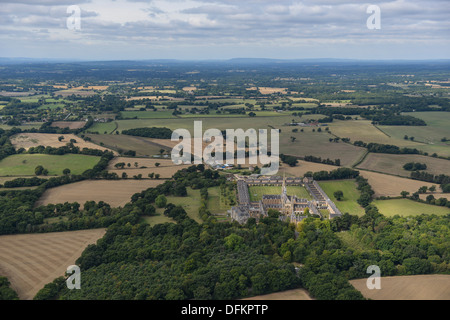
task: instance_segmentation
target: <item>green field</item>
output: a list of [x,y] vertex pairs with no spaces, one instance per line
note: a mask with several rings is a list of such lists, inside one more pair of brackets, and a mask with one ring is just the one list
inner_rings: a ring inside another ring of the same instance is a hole
[[[167,196],[167,203],[172,203],[175,205],[181,205],[184,209],[190,218],[198,222],[199,224],[203,222],[199,216],[198,212],[200,207],[200,190],[194,190],[190,188],[187,188],[187,196],[185,197]],[[165,208],[158,208],[156,213],[163,214]]]
[[410,115],[423,120],[427,123],[427,126],[379,126],[379,128],[392,137],[401,140],[406,135],[409,137],[414,137],[414,140],[422,143],[416,143],[415,147],[418,149],[430,153],[428,154],[436,153],[441,156],[450,156],[450,143],[440,142],[443,137],[450,138],[450,126],[448,125],[450,120],[450,112],[413,112],[411,113],[403,113],[406,115]]
[[213,187],[208,189],[208,201],[207,203],[208,209],[213,215],[216,214],[225,214],[231,207],[231,205],[225,203],[225,199],[222,199],[222,198],[219,187]]
[[103,146],[117,151],[120,149],[124,151],[132,150],[136,151],[136,156],[151,156],[156,155],[160,153],[160,149],[170,150],[170,148],[162,146],[158,144],[152,142],[149,138],[129,136],[130,135],[102,134],[86,134],[87,137],[91,138],[93,143],[95,143],[99,145],[103,144]]
[[450,210],[449,208],[426,204],[407,199],[391,199],[389,200],[374,200],[373,203],[379,210],[383,215],[388,216],[400,215],[401,216],[414,216],[422,214],[432,214],[441,215],[450,214]]
[[[282,190],[281,186],[250,186],[249,189],[250,201],[257,201],[261,200],[264,194],[270,194],[272,195],[277,194],[281,194]],[[313,198],[311,196],[305,188],[301,186],[287,186],[287,195],[296,195],[298,198],[311,200]]]
[[[358,197],[359,199],[360,194],[356,187],[356,182],[353,180],[341,180],[337,181],[323,181],[318,183],[324,191],[335,204],[342,213],[348,212],[349,214],[361,216],[365,214],[364,210],[357,202]],[[342,191],[344,195],[343,200],[339,201],[338,202],[334,196],[334,192],[339,190]]]
[[35,169],[39,164],[49,171],[49,175],[62,175],[62,171],[67,168],[70,169],[72,174],[81,174],[86,170],[94,167],[100,159],[100,157],[75,154],[57,155],[35,154],[20,154],[16,155],[12,155],[0,161],[0,176],[31,176],[35,175]]
[[132,119],[136,117],[138,119],[156,119],[171,118],[175,118],[175,116],[171,114],[174,112],[171,110],[168,111],[164,110],[162,111],[123,111],[119,114],[125,119]]

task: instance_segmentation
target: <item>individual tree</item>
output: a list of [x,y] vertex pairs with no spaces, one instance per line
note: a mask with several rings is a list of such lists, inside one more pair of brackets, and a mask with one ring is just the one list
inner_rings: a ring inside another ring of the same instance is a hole
[[437,186],[433,185],[428,189],[429,191],[434,193],[436,191],[436,187]]
[[160,178],[160,174],[155,174],[155,179],[159,179]]
[[428,188],[427,186],[423,186],[419,188],[418,192],[423,194],[427,192]]
[[410,193],[406,191],[403,191],[399,194],[401,194],[402,198],[406,198]]
[[44,168],[42,165],[38,165],[35,169],[35,175],[40,176],[38,175],[42,175]]
[[343,192],[344,191],[339,190],[334,192],[334,196],[336,199],[336,200],[340,201],[342,200],[344,195]]
[[63,175],[67,175],[66,176],[70,174],[71,172],[72,171],[68,168],[67,168],[63,170]]
[[157,167],[161,166],[160,165],[160,163],[156,162],[155,165]]
[[151,180],[152,179],[154,178],[154,173],[152,172],[153,173],[149,173],[148,176]]
[[155,200],[155,203],[158,208],[162,208],[166,206],[167,202],[167,198],[163,195],[158,195]]
[[58,140],[60,143],[63,139],[64,141],[64,136],[60,136],[59,135]]

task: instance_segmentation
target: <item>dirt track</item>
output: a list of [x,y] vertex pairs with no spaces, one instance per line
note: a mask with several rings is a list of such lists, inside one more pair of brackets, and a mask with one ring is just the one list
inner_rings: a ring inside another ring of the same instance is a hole
[[94,243],[106,233],[105,229],[88,230],[37,234],[5,235],[0,237],[0,275],[5,276],[9,279],[11,286],[18,294],[21,300],[31,300],[44,285],[65,274],[68,266],[73,265],[87,246]]

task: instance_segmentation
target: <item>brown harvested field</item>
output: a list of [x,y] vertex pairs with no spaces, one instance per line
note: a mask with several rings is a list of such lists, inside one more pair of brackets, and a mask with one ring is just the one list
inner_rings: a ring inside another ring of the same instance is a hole
[[411,194],[417,191],[420,187],[425,186],[430,187],[434,184],[431,183],[405,178],[384,174],[362,170],[358,170],[360,171],[360,175],[367,179],[369,183],[372,187],[375,192],[375,197],[382,196],[400,196],[401,191],[407,191]]
[[68,202],[70,203],[77,202],[83,205],[87,201],[103,201],[111,205],[111,207],[122,207],[131,200],[131,196],[134,194],[163,183],[166,180],[152,180],[148,179],[144,180],[126,179],[128,180],[90,180],[69,184],[46,190],[39,200],[37,201],[36,206],[42,205],[63,203]]
[[53,122],[51,125],[51,127],[65,128],[74,129],[78,129],[83,128],[86,124],[86,122],[82,121],[56,121],[58,122]]
[[261,94],[268,94],[279,93],[286,94],[287,92],[287,88],[280,88],[262,87],[258,87],[258,91],[259,90]]
[[[445,198],[450,201],[450,193],[434,193],[428,192],[425,194],[420,194],[419,197],[420,199],[425,200],[428,195],[433,195],[435,199],[444,198]],[[438,186],[437,185],[437,190],[439,190]]]
[[31,300],[44,285],[65,274],[67,267],[74,264],[84,250],[89,244],[93,244],[106,233],[106,229],[95,229],[90,230],[59,232],[40,234],[31,234],[9,235],[0,236],[0,275],[7,277],[11,284],[11,287],[18,293],[20,300]]
[[[129,179],[136,175],[142,174],[143,178],[147,178],[150,173],[160,174],[160,178],[171,178],[173,174],[182,169],[192,165],[175,165],[172,160],[162,159],[136,158],[132,158],[118,157],[112,160],[109,164],[108,168],[109,172],[115,172],[120,178],[124,171],[128,176]],[[116,163],[120,163],[124,162],[126,165],[124,169],[118,169],[114,167]],[[155,163],[160,163],[160,166],[156,167]],[[136,161],[138,163],[138,167],[135,166]],[[126,166],[130,162],[131,167]],[[140,168],[144,166],[145,168]]]
[[86,134],[87,137],[91,138],[94,143],[98,144],[103,143],[104,146],[112,149],[117,150],[121,149],[125,151],[130,150],[136,151],[136,156],[152,156],[159,153],[160,149],[164,149],[170,152],[171,148],[153,141],[149,138],[139,137],[124,135],[102,134]]
[[385,154],[369,153],[364,160],[358,167],[358,168],[398,175],[409,177],[411,172],[403,169],[403,165],[409,162],[415,162],[424,163],[428,166],[426,172],[437,175],[442,174],[450,175],[450,161],[448,160],[442,159],[419,155],[405,155]]
[[60,90],[55,92],[55,95],[60,95],[64,98],[73,95],[78,95],[82,97],[92,96],[97,94],[97,92],[93,90],[83,89],[78,90],[76,89],[68,89],[64,90]]
[[326,171],[330,171],[340,168],[336,166],[310,162],[299,160],[297,166],[293,167],[291,167],[286,164],[282,164],[282,166],[281,166],[278,174],[281,174],[286,173],[287,176],[292,176],[303,177],[304,174],[309,171],[313,172]]
[[350,283],[358,290],[362,293],[364,297],[375,300],[450,300],[450,275],[414,275],[410,276],[383,277],[381,279],[381,289],[376,289],[368,290],[366,283],[367,279],[363,279],[351,280]]
[[[16,149],[23,148],[27,150],[31,147],[36,147],[40,145],[46,146],[57,147],[61,147],[66,145],[71,139],[75,139],[77,142],[75,145],[81,149],[86,148],[102,150],[110,150],[106,148],[102,147],[90,142],[86,142],[81,138],[73,134],[58,134],[36,133],[19,133],[10,138],[11,142]],[[61,141],[57,140],[59,136],[64,136],[64,139]]]
[[288,290],[269,294],[256,296],[248,298],[242,299],[243,300],[313,300],[305,289],[292,289],[292,290]]

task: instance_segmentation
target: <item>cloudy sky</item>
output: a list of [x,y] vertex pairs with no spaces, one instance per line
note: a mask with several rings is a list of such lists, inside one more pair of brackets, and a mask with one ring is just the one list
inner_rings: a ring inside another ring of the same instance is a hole
[[[286,59],[315,58],[396,59],[450,59],[450,0],[371,0],[305,0],[301,1],[267,0],[69,0],[0,0],[0,57],[17,57],[109,60],[114,59],[223,59],[239,57],[276,58]],[[371,4],[380,8],[380,29],[369,29],[366,22],[373,13],[366,13]],[[79,30],[77,23],[77,10],[68,10],[72,5],[79,9]]]

